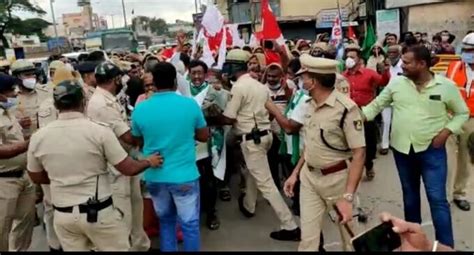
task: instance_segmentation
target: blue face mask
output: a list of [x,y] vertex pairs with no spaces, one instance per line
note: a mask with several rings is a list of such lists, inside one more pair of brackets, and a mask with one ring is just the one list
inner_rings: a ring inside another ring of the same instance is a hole
[[18,101],[18,99],[16,98],[7,98],[7,101],[5,102],[0,102],[0,107],[5,108],[3,109],[7,110],[17,105]]
[[466,53],[462,53],[462,58],[463,62],[464,62],[468,64],[474,64],[474,53],[468,52],[470,53],[464,52]]

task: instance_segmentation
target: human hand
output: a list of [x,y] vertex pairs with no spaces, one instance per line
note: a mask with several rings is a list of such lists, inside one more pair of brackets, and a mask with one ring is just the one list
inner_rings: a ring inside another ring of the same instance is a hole
[[340,214],[339,213],[340,220],[340,224],[342,224],[343,225],[352,221],[353,216],[352,211],[352,204],[345,199],[342,198],[336,202],[336,206]]
[[432,142],[432,146],[437,149],[443,147],[445,144],[447,140],[451,134],[451,133],[449,130],[445,129],[443,129],[437,136],[433,138]]
[[150,167],[154,168],[158,168],[161,167],[164,161],[162,157],[159,153],[153,155],[146,159],[150,163]]
[[423,231],[420,224],[413,223],[407,222],[401,219],[397,218],[393,216],[388,213],[383,213],[379,216],[382,222],[391,222],[393,225],[393,231],[399,234],[401,239],[401,244],[400,251],[432,251],[433,243],[431,242]]
[[24,117],[20,119],[19,118],[19,122],[20,126],[24,129],[27,129],[31,127],[32,122],[30,118],[28,117]]
[[294,197],[294,188],[297,181],[297,176],[292,174],[285,182],[284,185],[284,192],[286,196],[290,198]]

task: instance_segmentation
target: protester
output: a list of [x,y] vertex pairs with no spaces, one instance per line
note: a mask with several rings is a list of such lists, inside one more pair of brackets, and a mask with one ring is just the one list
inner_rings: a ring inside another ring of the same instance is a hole
[[378,42],[371,47],[371,55],[367,61],[366,68],[371,69],[375,71],[377,71],[377,66],[381,64],[384,64],[386,56],[386,52],[383,48],[382,44],[381,44]]
[[[346,77],[350,84],[350,97],[360,108],[368,104],[375,98],[376,90],[379,87],[383,87],[389,82],[390,74],[388,66],[383,63],[377,64],[377,72],[367,68],[362,67],[360,46],[355,45],[351,45],[346,48],[346,66],[347,70],[342,74]],[[365,160],[366,176],[369,181],[373,180],[375,176],[375,173],[373,160],[375,159],[377,148],[377,127],[374,121],[370,120],[364,123],[365,135],[367,150]]]
[[[375,100],[362,109],[367,120],[372,120],[386,107],[393,105],[392,137],[391,142],[403,192],[405,219],[410,222],[421,223],[420,192],[420,178],[423,178],[437,239],[443,244],[453,247],[454,243],[451,216],[446,194],[447,162],[445,142],[452,133],[459,133],[463,125],[469,117],[469,110],[453,82],[439,75],[435,75],[430,72],[431,54],[423,45],[405,49],[403,56],[402,55],[404,75],[393,79],[390,83]],[[448,111],[453,117],[449,118]]]
[[153,70],[153,76],[154,84],[157,90],[151,97],[138,105],[132,115],[132,132],[133,136],[143,140],[143,152],[144,156],[159,152],[165,160],[159,172],[152,169],[145,171],[144,178],[148,190],[152,197],[154,206],[160,221],[160,251],[177,251],[176,230],[176,225],[178,218],[184,234],[184,251],[200,251],[199,213],[200,203],[199,172],[196,165],[195,144],[195,139],[201,142],[208,142],[209,132],[201,110],[194,100],[176,94],[176,70],[170,63],[158,63]]

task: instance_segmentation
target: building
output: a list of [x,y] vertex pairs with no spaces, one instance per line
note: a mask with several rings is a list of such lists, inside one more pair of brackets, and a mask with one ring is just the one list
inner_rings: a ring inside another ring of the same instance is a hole
[[455,44],[461,41],[467,32],[474,29],[474,1],[470,0],[406,0],[402,1],[396,0],[386,0],[385,7],[388,9],[392,9],[399,8],[406,18],[402,26],[402,30],[406,31],[421,32],[426,32],[431,36],[443,30],[447,30],[456,36]]
[[[333,0],[269,0],[269,3],[278,21],[284,37],[288,39],[297,38],[302,38],[314,40],[317,33],[330,31],[332,26],[332,22],[327,23],[323,26],[318,26],[317,21],[327,19],[334,21],[335,17],[339,11],[337,1]],[[215,4],[228,22],[233,23],[237,23],[244,39],[248,41],[253,22],[258,24],[260,17],[260,0],[215,0]],[[355,10],[355,7],[359,1],[351,0],[339,0],[341,9],[345,9],[346,16],[347,20]]]
[[79,13],[68,13],[62,14],[62,21],[65,31],[66,35],[70,37],[82,37],[86,32],[95,30],[100,28],[107,27],[107,23],[105,19],[99,18],[97,14],[94,14],[90,5],[82,6],[82,11]]
[[180,31],[184,31],[186,33],[191,33],[194,29],[193,23],[191,22],[184,21],[180,20],[176,20],[174,24],[168,24],[168,32],[174,34],[172,33],[176,33]]

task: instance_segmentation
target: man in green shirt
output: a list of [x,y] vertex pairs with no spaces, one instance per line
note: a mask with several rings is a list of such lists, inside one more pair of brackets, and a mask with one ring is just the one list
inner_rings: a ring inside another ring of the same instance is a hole
[[469,119],[469,111],[456,86],[453,82],[441,76],[433,74],[430,70],[431,56],[429,50],[422,46],[416,46],[404,50],[402,58],[404,75],[394,78],[378,97],[362,110],[367,120],[372,120],[386,107],[392,104],[393,111],[391,144],[401,183],[403,195],[405,219],[410,222],[421,223],[420,196],[420,177],[422,177],[430,207],[437,240],[442,243],[453,247],[454,245],[451,217],[446,191],[447,167],[447,159],[445,145],[447,138],[453,133],[460,133],[462,125]]

